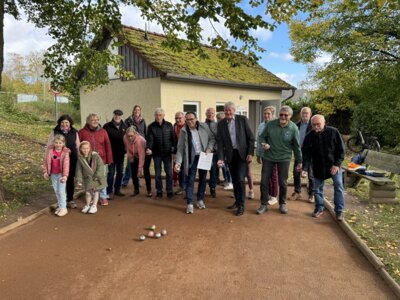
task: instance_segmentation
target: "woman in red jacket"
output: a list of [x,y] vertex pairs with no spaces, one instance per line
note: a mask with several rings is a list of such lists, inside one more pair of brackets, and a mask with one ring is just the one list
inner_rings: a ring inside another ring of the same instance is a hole
[[[88,141],[92,148],[92,150],[97,152],[100,156],[104,164],[104,175],[106,176],[107,165],[113,162],[112,150],[110,141],[107,132],[103,129],[99,123],[99,118],[98,114],[90,113],[86,119],[86,125],[78,132],[80,141]],[[108,205],[107,194],[106,188],[100,190],[100,201],[101,205]]]

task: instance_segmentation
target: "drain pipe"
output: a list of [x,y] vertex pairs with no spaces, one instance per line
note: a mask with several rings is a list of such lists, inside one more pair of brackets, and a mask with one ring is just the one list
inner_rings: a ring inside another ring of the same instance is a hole
[[295,94],[295,92],[296,88],[289,89],[292,91],[292,94],[288,97],[282,100],[281,103],[281,104],[285,104],[286,101],[291,99]]

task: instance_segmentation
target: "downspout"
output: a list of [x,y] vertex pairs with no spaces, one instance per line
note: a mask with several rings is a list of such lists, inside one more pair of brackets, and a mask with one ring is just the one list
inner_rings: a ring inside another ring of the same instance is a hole
[[291,89],[292,93],[290,96],[285,99],[284,98],[281,102],[281,104],[285,104],[286,101],[289,100],[294,96],[296,88],[293,88]]

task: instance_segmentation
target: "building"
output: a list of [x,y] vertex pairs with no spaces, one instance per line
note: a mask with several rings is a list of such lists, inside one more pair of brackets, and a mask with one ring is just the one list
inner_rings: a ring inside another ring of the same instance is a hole
[[[82,121],[90,113],[95,112],[101,116],[101,124],[109,121],[112,117],[112,111],[116,108],[123,109],[126,118],[131,114],[133,106],[137,104],[141,106],[145,120],[149,123],[154,119],[153,114],[155,108],[160,107],[164,108],[167,120],[173,122],[175,111],[193,111],[197,112],[199,119],[204,120],[207,107],[215,107],[217,111],[221,111],[225,102],[232,101],[236,104],[238,113],[249,117],[252,127],[255,131],[261,119],[262,113],[262,108],[268,105],[280,106],[280,102],[282,90],[294,90],[295,88],[257,64],[250,66],[242,64],[238,67],[232,67],[228,61],[217,56],[217,50],[211,47],[202,46],[210,59],[200,59],[193,51],[187,50],[177,53],[160,45],[167,38],[162,35],[124,26],[120,39],[124,44],[115,50],[123,57],[123,69],[130,71],[136,76],[130,80],[115,77],[113,68],[109,68],[110,83],[87,93],[82,89],[80,94],[81,112]],[[111,40],[104,40],[102,47],[108,47]]]

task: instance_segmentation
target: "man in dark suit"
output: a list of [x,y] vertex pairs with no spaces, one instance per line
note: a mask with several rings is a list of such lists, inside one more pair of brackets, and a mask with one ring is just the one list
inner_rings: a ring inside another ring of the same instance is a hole
[[231,173],[234,189],[235,203],[227,208],[229,209],[237,209],[236,216],[243,215],[245,203],[245,178],[247,171],[247,163],[252,161],[255,140],[246,117],[239,115],[235,115],[236,109],[234,102],[226,102],[224,106],[225,119],[218,123],[217,137],[218,143],[217,151],[218,155],[218,166],[222,167],[225,160],[228,165]]
[[[306,171],[308,175],[308,200],[310,203],[314,203],[314,178],[311,164],[309,168],[300,174],[296,168],[296,164],[293,167],[294,191],[289,199],[292,200],[301,200],[301,176],[305,175]],[[300,112],[301,120],[296,124],[299,130],[300,143],[300,147],[302,147],[305,137],[312,129],[311,120],[312,112],[309,107],[303,107]]]

